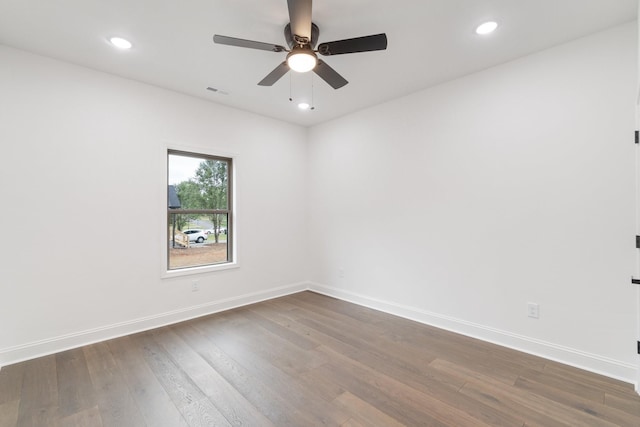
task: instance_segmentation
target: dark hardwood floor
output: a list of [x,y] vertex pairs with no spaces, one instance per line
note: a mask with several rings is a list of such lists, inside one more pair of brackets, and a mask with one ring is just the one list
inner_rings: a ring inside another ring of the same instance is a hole
[[640,426],[640,399],[631,385],[560,364],[433,328],[310,292],[304,292],[258,304],[5,367],[0,370],[0,427],[15,426],[231,426],[418,426]]

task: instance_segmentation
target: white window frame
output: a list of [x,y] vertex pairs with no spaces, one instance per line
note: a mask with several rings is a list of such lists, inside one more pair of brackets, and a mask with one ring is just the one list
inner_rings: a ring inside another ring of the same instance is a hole
[[[161,256],[162,264],[161,278],[165,279],[234,269],[239,267],[238,257],[237,218],[237,182],[238,158],[237,154],[216,150],[172,144],[163,145],[162,154],[163,175],[162,182],[162,201]],[[231,225],[227,227],[227,236],[228,242],[231,246],[230,253],[231,261],[223,263],[169,270],[168,265],[169,248],[167,242],[167,226],[169,213],[167,208],[168,186],[168,157],[170,151],[189,153],[196,155],[227,158],[231,160],[232,165],[229,177],[230,186],[229,191],[231,203],[229,207],[230,211],[228,221]]]

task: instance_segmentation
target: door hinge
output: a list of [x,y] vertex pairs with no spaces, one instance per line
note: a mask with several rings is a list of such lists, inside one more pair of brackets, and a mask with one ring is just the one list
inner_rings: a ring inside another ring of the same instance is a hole
[[640,354],[640,341],[638,341],[637,344],[637,353]]
[[640,236],[636,235],[636,248],[639,249],[640,249]]
[[635,133],[635,144],[639,144],[640,142],[640,131],[636,130]]

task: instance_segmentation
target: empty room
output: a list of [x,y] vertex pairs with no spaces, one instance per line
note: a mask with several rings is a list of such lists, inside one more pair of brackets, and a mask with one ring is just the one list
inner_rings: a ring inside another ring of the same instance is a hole
[[640,426],[640,253],[638,149],[639,109],[637,0],[275,0],[97,1],[0,0],[0,183],[2,238],[0,273],[0,426],[466,426]]

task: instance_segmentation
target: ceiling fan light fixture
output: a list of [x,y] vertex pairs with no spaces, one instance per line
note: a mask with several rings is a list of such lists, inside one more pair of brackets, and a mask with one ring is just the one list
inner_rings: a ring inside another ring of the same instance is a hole
[[308,47],[297,46],[293,48],[291,52],[287,56],[286,60],[288,65],[291,70],[301,73],[305,73],[314,69],[317,63],[317,57],[315,53]]

